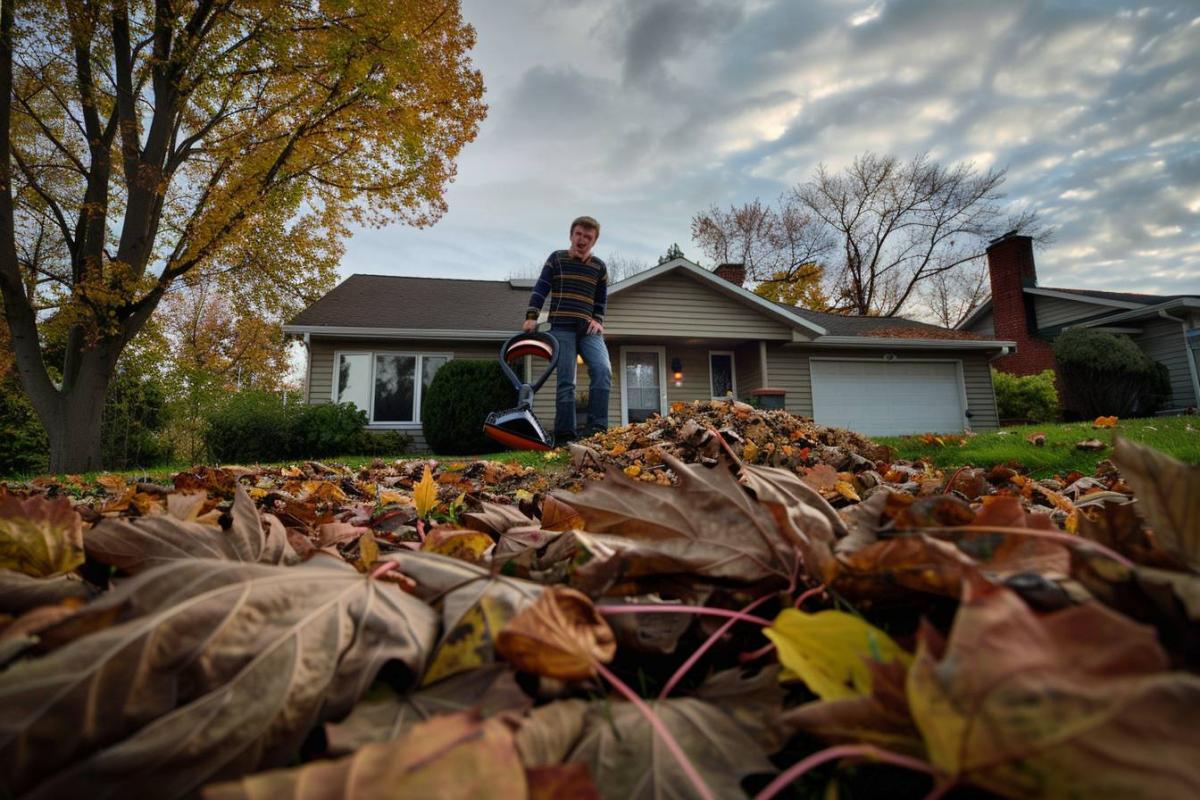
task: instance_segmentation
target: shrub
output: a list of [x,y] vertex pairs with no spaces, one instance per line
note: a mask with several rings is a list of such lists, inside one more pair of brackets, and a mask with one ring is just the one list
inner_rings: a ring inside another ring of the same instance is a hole
[[108,388],[102,420],[101,462],[106,469],[126,469],[151,466],[169,461],[171,454],[171,448],[163,433],[167,418],[165,411],[165,391],[160,379],[153,375],[141,375],[128,370],[119,370]]
[[14,375],[10,374],[0,378],[0,476],[28,473],[44,472],[48,468],[49,458],[49,444],[47,435],[36,414]]
[[356,454],[368,445],[367,439],[370,435],[363,429],[367,422],[367,414],[350,403],[336,404],[308,405],[299,406],[290,422],[290,454],[282,457],[302,457],[315,458],[343,454]]
[[1054,343],[1054,354],[1059,363],[1064,386],[1063,404],[1069,415],[1081,418],[1090,418],[1103,415],[1134,416],[1151,414],[1165,402],[1170,393],[1169,380],[1164,367],[1151,359],[1128,337],[1084,328],[1072,328],[1061,334]]
[[435,452],[450,454],[470,454],[494,451],[500,446],[483,434],[482,427],[486,416],[493,411],[511,408],[517,404],[517,393],[503,373],[498,361],[456,359],[448,362],[438,370],[425,393],[422,405],[423,430],[428,444]]
[[1017,376],[992,369],[992,379],[996,399],[998,414],[1001,419],[1017,419],[1040,423],[1056,420],[1059,413],[1059,398],[1055,383],[1055,372],[1048,369],[1036,375],[1024,376]]
[[273,393],[258,391],[235,392],[208,413],[203,437],[209,458],[221,462],[245,462],[278,460],[292,457],[291,439],[291,420],[296,416],[296,404],[286,408],[281,398]]

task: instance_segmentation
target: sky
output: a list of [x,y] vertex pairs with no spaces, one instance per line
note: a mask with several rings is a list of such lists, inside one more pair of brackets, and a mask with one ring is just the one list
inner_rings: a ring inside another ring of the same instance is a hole
[[1004,190],[1013,208],[1035,208],[1057,235],[1036,257],[1040,285],[1160,293],[1200,292],[1200,0],[1157,3],[925,0],[463,0],[463,15],[478,31],[473,60],[484,76],[489,115],[458,159],[458,177],[445,194],[450,210],[427,230],[394,226],[356,231],[348,243],[341,272],[493,279],[534,273],[550,250],[566,247],[569,221],[580,213],[598,217],[603,227],[595,253],[652,263],[674,242],[692,259],[705,263],[689,232],[697,211],[760,199],[770,202],[809,177],[820,163],[837,170],[865,151],[1008,169]]

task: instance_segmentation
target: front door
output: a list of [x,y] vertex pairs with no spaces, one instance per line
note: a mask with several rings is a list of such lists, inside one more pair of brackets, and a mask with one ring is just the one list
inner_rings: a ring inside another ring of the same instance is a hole
[[665,347],[629,345],[621,348],[621,370],[622,424],[644,421],[654,414],[666,414],[665,380],[663,370],[665,359]]

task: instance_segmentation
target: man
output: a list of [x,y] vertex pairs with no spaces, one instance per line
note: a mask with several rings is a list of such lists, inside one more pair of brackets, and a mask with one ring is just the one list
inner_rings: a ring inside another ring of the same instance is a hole
[[549,296],[550,333],[557,342],[557,384],[554,432],[555,444],[561,444],[576,438],[575,387],[577,353],[588,367],[589,380],[588,424],[584,436],[607,429],[608,406],[611,387],[611,365],[603,338],[603,320],[607,297],[607,273],[605,264],[591,253],[600,231],[600,224],[592,217],[580,216],[570,226],[570,248],[551,253],[532,292],[523,327],[524,332],[534,332],[543,305]]

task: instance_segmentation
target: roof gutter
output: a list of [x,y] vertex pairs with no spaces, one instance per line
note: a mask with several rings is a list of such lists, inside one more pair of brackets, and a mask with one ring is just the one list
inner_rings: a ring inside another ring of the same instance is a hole
[[314,335],[340,338],[401,339],[486,340],[503,341],[513,336],[514,330],[499,331],[487,330],[382,328],[373,328],[342,326],[304,325],[285,325],[281,327],[285,334],[302,334],[308,337]]
[[1143,306],[1135,309],[1065,326],[1063,328],[1074,327],[1092,327],[1105,326],[1112,323],[1149,317],[1157,316],[1159,311],[1167,311],[1178,308],[1185,309],[1200,310],[1200,298],[1188,297],[1180,297],[1155,305]]
[[798,344],[809,346],[845,347],[850,346],[876,348],[929,348],[966,350],[971,349],[997,350],[1004,351],[1015,350],[1016,345],[1015,341],[948,339],[929,339],[847,336],[823,336],[812,341]]

